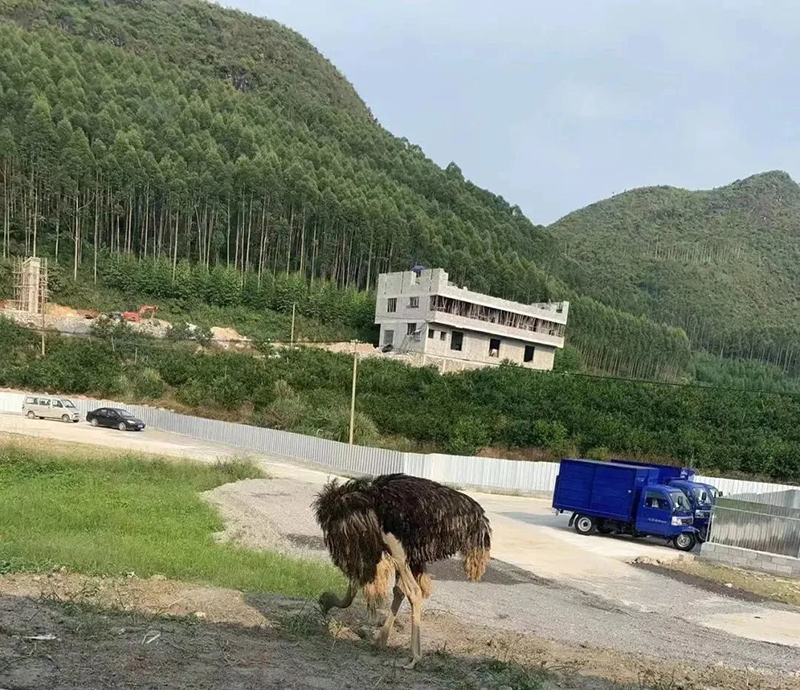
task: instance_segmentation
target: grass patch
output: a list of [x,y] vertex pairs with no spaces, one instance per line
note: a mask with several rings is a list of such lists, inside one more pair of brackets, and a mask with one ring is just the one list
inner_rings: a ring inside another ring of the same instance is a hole
[[317,596],[322,589],[344,585],[340,575],[330,566],[215,542],[212,535],[224,528],[218,513],[199,498],[198,494],[230,481],[262,476],[259,470],[245,461],[220,462],[214,465],[144,459],[133,456],[113,457],[103,461],[84,460],[72,454],[44,453],[12,445],[0,448],[0,570],[41,572],[57,566],[92,575],[103,575],[133,572],[144,578],[158,573],[172,578],[249,591],[273,592],[291,596]]
[[509,686],[517,690],[541,690],[548,675],[543,669],[530,668],[513,661],[504,661],[492,659],[482,666],[480,671],[491,680],[493,685],[503,687]]

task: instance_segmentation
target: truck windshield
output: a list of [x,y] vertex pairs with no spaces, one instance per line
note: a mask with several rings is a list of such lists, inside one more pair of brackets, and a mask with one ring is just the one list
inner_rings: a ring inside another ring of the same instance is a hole
[[673,504],[673,512],[679,512],[691,510],[688,499],[682,491],[671,491],[670,494]]
[[69,400],[65,399],[62,399],[61,402],[65,408],[73,408],[75,407],[73,403]]
[[711,496],[709,492],[706,488],[702,487],[694,487],[693,491],[696,502],[700,505],[706,506],[711,504],[712,500]]

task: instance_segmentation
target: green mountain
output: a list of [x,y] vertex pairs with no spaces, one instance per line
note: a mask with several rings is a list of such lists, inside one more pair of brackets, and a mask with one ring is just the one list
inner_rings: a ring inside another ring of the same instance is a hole
[[548,228],[553,244],[554,259],[550,269],[580,293],[589,294],[612,307],[684,328],[694,345],[716,353],[768,361],[794,369],[800,356],[800,338],[800,188],[785,172],[767,172],[709,191],[690,191],[668,187],[643,188],[623,193],[570,214]]
[[204,270],[230,303],[240,299],[229,292],[245,286],[249,305],[268,304],[259,293],[268,275],[296,274],[313,283],[360,291],[374,287],[378,273],[420,263],[447,267],[454,279],[475,289],[522,301],[568,299],[573,303],[568,337],[590,371],[679,381],[690,375],[690,342],[722,354],[755,357],[784,367],[794,361],[797,282],[790,269],[797,250],[791,231],[798,191],[787,177],[771,173],[719,190],[695,193],[660,188],[631,192],[572,214],[548,229],[531,223],[515,205],[465,180],[456,163],[439,168],[418,147],[382,128],[345,78],[300,35],[276,23],[196,0],[0,0],[0,226],[4,256],[36,252],[50,256],[76,280],[87,272],[101,276],[110,256],[124,255],[149,266],[139,282],[150,285],[154,297],[185,297],[187,282],[175,279]]

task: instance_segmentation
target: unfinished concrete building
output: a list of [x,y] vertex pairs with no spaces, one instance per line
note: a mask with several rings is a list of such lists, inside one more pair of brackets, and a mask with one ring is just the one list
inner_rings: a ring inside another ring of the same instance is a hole
[[445,371],[496,365],[506,359],[525,367],[545,370],[552,370],[556,348],[563,348],[569,302],[523,304],[474,292],[450,283],[448,275],[443,269],[425,269],[418,267],[410,271],[379,275],[375,323],[380,326],[380,347],[387,351],[416,354]]

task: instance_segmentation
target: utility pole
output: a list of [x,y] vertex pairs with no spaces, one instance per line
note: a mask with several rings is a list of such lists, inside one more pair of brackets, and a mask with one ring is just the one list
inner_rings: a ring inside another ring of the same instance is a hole
[[358,353],[356,349],[356,345],[357,341],[353,341],[354,349],[353,371],[352,382],[351,403],[349,437],[349,444],[353,446],[354,438],[355,407],[356,393],[357,372],[358,358]]
[[290,337],[290,347],[294,348],[293,347],[294,343],[295,321],[296,303],[293,303],[292,310],[291,330]]
[[41,352],[43,358],[46,353],[46,340],[45,336],[46,324],[46,314],[47,292],[48,287],[47,278],[47,262],[44,258],[42,268],[40,268],[39,281],[38,287],[41,298],[42,321],[41,342]]

